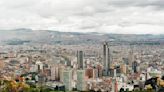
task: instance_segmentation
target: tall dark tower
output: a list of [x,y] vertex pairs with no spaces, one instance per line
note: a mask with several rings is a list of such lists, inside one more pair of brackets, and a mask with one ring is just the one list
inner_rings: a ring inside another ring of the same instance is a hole
[[134,73],[135,73],[139,72],[137,70],[138,64],[135,60],[132,64],[132,68]]
[[84,59],[84,55],[83,51],[77,51],[77,58],[78,68],[80,69],[84,69],[84,62],[83,57]]
[[108,76],[109,75],[110,63],[110,52],[109,47],[107,42],[104,42],[103,47],[103,66],[104,66],[103,70],[103,74],[104,76]]

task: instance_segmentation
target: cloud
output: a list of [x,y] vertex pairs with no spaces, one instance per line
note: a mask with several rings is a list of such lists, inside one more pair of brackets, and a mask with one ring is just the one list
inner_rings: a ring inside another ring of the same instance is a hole
[[152,6],[160,8],[161,7],[162,9],[164,2],[163,0],[109,0],[108,3],[110,5],[116,6],[119,7],[125,7],[134,6],[143,7]]
[[133,33],[140,34],[146,33],[157,34],[164,33],[164,6],[164,1],[162,0],[0,0],[0,13],[1,11],[0,20],[0,29],[4,29],[25,28],[29,28],[41,30],[43,29],[63,31],[72,32],[103,32],[114,33],[135,34]]

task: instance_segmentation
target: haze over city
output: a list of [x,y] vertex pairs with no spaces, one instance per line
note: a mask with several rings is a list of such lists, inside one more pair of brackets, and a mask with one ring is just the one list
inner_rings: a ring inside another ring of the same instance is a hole
[[164,92],[164,0],[0,0],[0,79],[0,92]]
[[0,0],[0,28],[1,30],[6,29],[29,28],[35,30],[52,30],[66,32],[93,32],[106,33],[129,34],[164,34],[164,1],[162,0]]

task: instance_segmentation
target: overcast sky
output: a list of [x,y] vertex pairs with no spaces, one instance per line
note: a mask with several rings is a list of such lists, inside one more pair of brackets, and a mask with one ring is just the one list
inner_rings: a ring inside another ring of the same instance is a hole
[[43,30],[47,29],[50,30],[64,31],[73,32],[105,32],[110,33],[139,34],[164,34],[164,0],[0,0],[0,29],[6,29],[25,28],[29,28]]

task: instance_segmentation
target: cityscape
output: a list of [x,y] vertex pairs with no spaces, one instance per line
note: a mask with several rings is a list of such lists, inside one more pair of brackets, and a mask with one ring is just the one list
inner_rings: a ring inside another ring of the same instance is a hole
[[164,92],[164,0],[0,0],[0,76],[0,92]]
[[[0,52],[0,66],[1,92],[54,92],[58,91],[65,92],[63,91],[74,92],[72,91],[79,92],[163,92],[164,82],[164,53],[163,40],[164,36],[150,35],[133,35],[101,34],[101,38],[107,38],[106,36],[110,36],[105,40],[107,41],[99,40],[95,42],[95,38],[93,36],[99,38],[99,33],[89,34],[91,33],[66,33],[65,32],[59,34],[62,35],[68,34],[66,35],[72,38],[66,37],[59,41],[51,41],[48,37],[42,40],[50,41],[52,42],[37,41],[27,40],[22,42],[18,36],[17,40],[9,40],[1,41]],[[77,36],[79,37],[82,36],[86,38],[80,43],[74,40],[74,43],[67,43],[70,41],[64,41],[70,39]],[[19,29],[19,31],[15,31],[18,35],[20,31],[26,30],[24,29]],[[123,41],[117,39],[118,36],[122,37]],[[139,40],[139,37],[141,40],[145,39],[144,42]],[[56,32],[53,35],[55,36]]]

